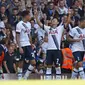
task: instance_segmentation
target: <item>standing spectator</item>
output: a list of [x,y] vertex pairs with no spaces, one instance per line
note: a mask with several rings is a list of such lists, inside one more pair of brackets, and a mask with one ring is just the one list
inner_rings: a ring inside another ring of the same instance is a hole
[[12,10],[13,8],[17,8],[19,12],[20,10],[21,12],[21,7],[20,9],[21,5],[21,4],[19,0],[10,0],[10,3],[11,5],[9,9],[9,11],[12,15]]
[[9,24],[7,25],[6,26],[6,37],[7,35],[6,40],[6,45],[9,46],[11,42],[14,42],[14,38],[12,33],[12,29],[10,24]]
[[12,27],[11,31],[12,29],[12,33],[14,37],[14,41],[16,44],[16,26],[20,19],[19,12],[18,14],[18,9],[16,8],[14,8],[12,14],[10,18],[10,23]]
[[52,18],[57,18],[58,16],[58,12],[54,9],[54,5],[53,2],[49,2],[48,4],[48,8],[46,13],[47,17],[47,20],[54,19]]
[[68,10],[65,6],[64,0],[60,0],[59,3],[58,11],[60,19],[61,19],[63,15],[68,13]]
[[66,2],[67,6],[71,8],[73,4],[73,0],[66,0]]
[[34,18],[31,18],[31,22],[30,20],[31,24],[31,34],[32,38],[36,36],[37,36],[37,32],[39,27],[35,22]]
[[3,17],[8,17],[9,20],[9,14],[6,10],[6,7],[2,5],[0,8],[0,19],[2,20]]
[[6,7],[6,10],[9,9],[10,5],[8,4],[7,0],[1,0],[0,4],[0,8],[2,5]]
[[81,16],[79,17],[84,17],[84,7],[82,1],[84,0],[78,0],[79,5],[78,6],[78,14]]
[[47,9],[44,3],[45,2],[41,2],[40,6],[41,4],[41,9],[39,9],[43,12],[41,13],[46,13]]

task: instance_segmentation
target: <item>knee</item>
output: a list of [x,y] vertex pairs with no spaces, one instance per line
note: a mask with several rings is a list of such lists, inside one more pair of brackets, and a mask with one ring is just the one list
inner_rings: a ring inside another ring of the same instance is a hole
[[81,67],[83,66],[83,63],[82,62],[78,62],[78,66]]
[[35,60],[31,60],[31,63],[34,67],[36,65],[36,61]]
[[23,61],[21,61],[18,63],[18,67],[21,68],[23,67]]

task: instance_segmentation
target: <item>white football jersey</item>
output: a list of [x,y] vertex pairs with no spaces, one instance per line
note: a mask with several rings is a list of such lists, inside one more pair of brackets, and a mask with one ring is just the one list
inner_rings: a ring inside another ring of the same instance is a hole
[[[21,21],[17,24],[16,28],[16,32],[19,32],[20,34],[20,43],[21,47],[22,47],[26,46],[31,45],[29,40],[29,36],[27,35],[30,35],[31,30],[31,26],[30,22],[24,23],[26,22]],[[26,28],[24,26],[25,24]],[[24,25],[23,26],[23,24],[24,24]]]
[[[45,24],[44,28],[47,32],[48,33],[48,50],[57,50],[58,49],[60,50],[61,40],[62,39],[62,35],[64,30],[64,26],[62,25],[59,26],[54,29],[54,28],[51,28],[50,26],[46,26]],[[57,40],[57,46],[56,46],[52,36],[55,36],[56,39]],[[59,46],[57,47],[57,46]],[[59,47],[59,48],[58,48]]]
[[[69,35],[74,39],[78,39],[83,36],[83,39],[85,39],[85,29],[82,29],[77,26],[78,27],[76,27],[70,30]],[[84,51],[84,47],[82,41],[82,40],[79,42],[74,42],[71,44],[71,48],[72,52],[80,51]],[[79,34],[77,30],[77,28],[80,30],[81,30],[82,34]]]

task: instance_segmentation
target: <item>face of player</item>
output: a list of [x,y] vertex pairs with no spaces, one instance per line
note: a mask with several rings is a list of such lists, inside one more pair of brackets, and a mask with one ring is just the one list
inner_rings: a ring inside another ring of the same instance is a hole
[[25,19],[28,21],[32,20],[31,19],[30,13],[29,15],[26,15]]
[[52,26],[57,26],[58,24],[58,20],[57,19],[53,19],[52,22]]

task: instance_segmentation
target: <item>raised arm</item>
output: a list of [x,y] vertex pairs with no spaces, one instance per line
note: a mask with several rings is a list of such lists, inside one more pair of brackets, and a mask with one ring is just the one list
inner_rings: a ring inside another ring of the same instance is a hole
[[37,10],[34,14],[34,16],[36,20],[38,25],[39,25],[42,29],[43,25],[39,19],[38,18],[38,13]]
[[71,9],[69,9],[68,12],[67,22],[65,24],[65,28],[70,24],[71,20]]

